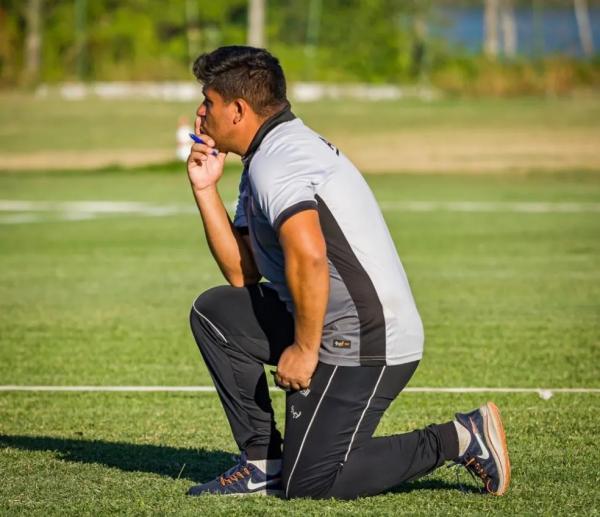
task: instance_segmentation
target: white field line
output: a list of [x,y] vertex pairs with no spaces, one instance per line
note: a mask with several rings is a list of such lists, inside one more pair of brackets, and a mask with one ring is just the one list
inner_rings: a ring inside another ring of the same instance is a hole
[[[47,385],[0,385],[0,392],[207,392],[212,393],[217,392],[213,386],[103,386],[81,385],[57,386]],[[534,393],[542,396],[557,393],[600,393],[600,388],[531,388],[509,387],[407,387],[403,392],[416,393]],[[279,388],[271,387],[269,391],[282,392]]]
[[[63,202],[0,200],[0,212],[8,212],[4,215],[0,215],[0,224],[14,224],[53,221],[76,221],[92,219],[108,215],[132,215],[156,217],[196,213],[196,208],[189,204],[170,204],[166,205],[124,201],[79,201]],[[529,214],[552,213],[600,213],[600,203],[587,202],[499,202],[477,201],[446,202],[440,201],[381,201],[380,206],[383,211],[428,212],[460,212],[475,213],[496,212]],[[235,202],[227,202],[230,208],[235,209]]]
[[383,201],[378,204],[383,211],[403,211],[426,212],[442,211],[455,212],[498,212],[521,213],[569,213],[592,212],[600,212],[600,203],[586,202],[502,202],[480,201],[459,201],[455,202],[433,201]]
[[183,214],[191,214],[197,212],[193,205],[155,205],[141,202],[95,201],[83,201],[61,202],[0,200],[0,212],[10,212],[5,215],[0,215],[0,224],[14,224],[35,222],[60,221],[77,221],[93,219],[107,215],[135,215],[155,217]]

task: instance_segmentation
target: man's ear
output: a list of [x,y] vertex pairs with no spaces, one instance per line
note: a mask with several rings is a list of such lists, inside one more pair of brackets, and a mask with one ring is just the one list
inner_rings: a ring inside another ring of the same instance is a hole
[[234,115],[234,121],[233,119],[234,124],[239,124],[248,114],[249,105],[242,99],[236,99],[233,101]]

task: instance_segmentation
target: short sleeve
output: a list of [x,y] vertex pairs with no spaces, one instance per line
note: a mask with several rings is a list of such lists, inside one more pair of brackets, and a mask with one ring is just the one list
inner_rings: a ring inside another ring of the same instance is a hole
[[233,224],[235,227],[243,232],[247,232],[248,224],[246,214],[246,205],[249,192],[249,185],[247,169],[246,168],[242,174],[239,186],[239,193]]
[[250,180],[254,197],[273,229],[277,232],[285,221],[298,212],[310,209],[317,209],[317,203],[315,197],[319,174],[314,171],[314,166],[302,160],[273,160],[263,159],[252,161],[250,173]]

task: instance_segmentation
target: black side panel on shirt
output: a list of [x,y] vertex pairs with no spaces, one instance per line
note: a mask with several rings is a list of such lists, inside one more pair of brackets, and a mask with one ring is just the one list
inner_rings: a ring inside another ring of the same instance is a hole
[[366,366],[385,365],[386,343],[386,331],[385,320],[382,306],[372,281],[358,260],[343,232],[326,204],[320,196],[316,195],[321,226],[326,241],[328,257],[334,265],[342,278],[355,305],[360,323],[360,364]]

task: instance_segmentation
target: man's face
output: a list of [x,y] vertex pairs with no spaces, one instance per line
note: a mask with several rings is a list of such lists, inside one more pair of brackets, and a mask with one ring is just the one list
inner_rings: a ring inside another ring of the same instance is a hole
[[235,116],[234,107],[231,103],[226,103],[221,95],[211,88],[203,90],[205,98],[203,103],[198,107],[196,124],[198,125],[202,133],[208,135],[213,138],[218,149],[223,152],[229,152],[229,145],[234,127],[233,121]]

